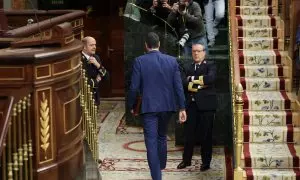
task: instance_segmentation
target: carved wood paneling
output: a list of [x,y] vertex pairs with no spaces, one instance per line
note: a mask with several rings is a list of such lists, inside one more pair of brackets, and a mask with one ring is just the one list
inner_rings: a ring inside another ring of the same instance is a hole
[[52,72],[53,76],[55,76],[67,73],[71,71],[72,69],[72,59],[69,59],[55,63],[53,63],[53,64],[52,67],[53,65]]
[[12,66],[1,66],[0,69],[0,80],[5,80],[9,81],[14,80],[25,80],[25,69],[24,67]]
[[51,65],[47,64],[46,65],[42,65],[38,66],[35,67],[35,79],[42,79],[51,77]]
[[[39,80],[42,79],[54,77],[67,74],[73,70],[80,68],[80,62],[81,64],[80,57],[81,57],[80,54],[76,54],[76,55],[69,58],[65,60],[52,63],[53,64],[40,65],[35,67],[35,79]],[[0,76],[1,78],[1,74],[0,72]]]
[[[70,101],[64,103],[63,108],[64,129],[64,133],[67,134],[71,132],[75,129],[81,124],[80,107],[80,102],[79,95],[81,94],[78,94],[75,98],[70,100]],[[74,111],[75,109],[75,113]]]
[[[34,174],[34,179],[41,180],[68,179],[72,180],[77,173],[81,170],[83,163],[83,147],[82,145],[83,135],[81,123],[81,115],[79,99],[80,88],[79,83],[81,76],[80,72],[82,43],[77,40],[73,41],[74,35],[81,35],[85,13],[82,11],[57,11],[56,13],[48,11],[21,11],[19,10],[7,15],[10,26],[15,26],[14,28],[3,33],[0,44],[2,48],[0,51],[0,94],[11,94],[16,100],[24,98],[24,94],[32,94],[32,109],[31,113],[34,115],[32,119],[32,143],[34,159],[32,166]],[[40,41],[41,37],[46,39],[57,35],[58,41],[70,43],[64,46],[58,46],[45,44],[41,46]],[[36,13],[39,13],[39,27],[34,24],[30,25],[26,25],[27,19],[31,18],[35,20]],[[13,45],[12,41],[19,43],[19,47],[9,48],[5,48]],[[7,116],[1,114],[1,104],[0,106],[0,119]],[[68,24],[63,22],[73,22],[72,25]],[[26,2],[23,0],[13,1],[18,2]],[[34,37],[38,41],[31,41]],[[28,41],[20,41],[25,39],[29,39]]]

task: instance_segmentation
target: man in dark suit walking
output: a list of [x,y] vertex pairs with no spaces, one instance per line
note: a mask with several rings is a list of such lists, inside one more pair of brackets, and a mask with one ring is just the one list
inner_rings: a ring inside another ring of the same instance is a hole
[[82,57],[82,63],[83,67],[86,71],[86,75],[89,80],[88,84],[89,83],[94,93],[94,96],[96,105],[99,105],[100,103],[99,86],[101,81],[105,79],[108,79],[108,73],[104,67],[99,57],[95,54],[96,50],[96,40],[92,37],[88,36],[82,39],[83,44]]
[[178,64],[175,57],[169,56],[161,53],[159,50],[160,42],[157,33],[149,32],[146,38],[145,47],[148,53],[135,59],[133,66],[131,81],[128,97],[128,105],[133,114],[133,111],[137,93],[142,94],[141,116],[143,120],[145,141],[147,152],[147,158],[153,180],[162,180],[162,175],[161,170],[166,167],[167,153],[167,140],[166,136],[167,132],[167,125],[172,113],[179,109],[179,120],[181,123],[186,120],[185,101],[184,93]]
[[[212,157],[212,132],[213,122],[217,105],[216,100],[216,93],[214,85],[216,74],[216,68],[214,63],[205,60],[205,47],[200,44],[194,44],[192,47],[192,55],[194,63],[190,64],[185,67],[185,75],[183,81],[184,87],[187,93],[187,111],[188,119],[184,124],[185,142],[184,146],[183,161],[176,168],[181,169],[191,165],[192,156],[196,138],[200,138],[201,148],[201,154],[202,164],[199,171],[205,171],[210,168],[210,164]],[[201,130],[200,131],[200,136],[198,136],[197,129]]]

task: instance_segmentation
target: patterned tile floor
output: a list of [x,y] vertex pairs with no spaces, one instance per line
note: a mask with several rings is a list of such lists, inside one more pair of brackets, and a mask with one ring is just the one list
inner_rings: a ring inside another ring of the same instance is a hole
[[[100,147],[99,151],[100,159],[104,161],[99,167],[102,180],[142,180],[151,179],[150,172],[148,167],[142,129],[137,127],[128,127],[124,122],[124,116],[125,108],[124,101],[108,101],[102,100],[100,109],[102,113],[101,117],[105,119],[99,119],[99,137]],[[188,168],[181,170],[176,169],[176,166],[180,163],[182,155],[182,147],[175,147],[174,140],[169,138],[168,145],[168,158],[167,167],[163,172],[163,179],[168,180],[182,180],[186,179],[193,180],[221,180],[226,179],[226,168],[224,148],[220,147],[214,148],[213,153],[212,167],[209,171],[201,173],[199,172],[200,160],[199,149],[195,149],[195,155],[193,158],[192,166]]]

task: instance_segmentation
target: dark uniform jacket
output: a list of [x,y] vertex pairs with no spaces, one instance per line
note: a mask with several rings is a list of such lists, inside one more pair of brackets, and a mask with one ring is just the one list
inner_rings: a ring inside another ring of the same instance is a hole
[[[93,56],[101,65],[101,66],[98,70],[94,65],[89,63],[88,60],[82,52],[82,61],[83,69],[87,70],[85,72],[86,77],[90,80],[89,81],[88,83],[90,84],[91,88],[98,88],[101,81],[109,79],[108,78],[108,73],[104,67],[103,66],[102,62],[99,57],[100,56],[94,55]],[[97,82],[96,78],[98,74],[101,76],[102,80],[98,82]]]
[[[199,110],[208,111],[215,111],[217,107],[216,92],[215,88],[216,68],[215,64],[211,61],[203,60],[203,61],[195,71],[195,64],[193,63],[188,65],[184,67],[183,78],[183,83],[186,94],[187,106],[194,101],[195,101]],[[190,79],[192,78],[187,79],[188,76],[194,76],[194,80]]]

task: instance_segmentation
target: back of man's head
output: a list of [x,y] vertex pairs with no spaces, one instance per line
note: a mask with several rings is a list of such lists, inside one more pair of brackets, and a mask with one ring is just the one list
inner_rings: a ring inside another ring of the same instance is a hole
[[156,33],[152,32],[149,32],[146,37],[146,40],[145,41],[148,47],[149,48],[153,49],[154,48],[159,48],[159,37]]

